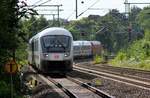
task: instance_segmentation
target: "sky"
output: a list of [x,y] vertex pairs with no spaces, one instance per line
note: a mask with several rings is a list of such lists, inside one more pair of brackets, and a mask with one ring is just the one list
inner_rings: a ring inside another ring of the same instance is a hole
[[[77,5],[78,3],[78,15],[82,13],[83,11],[84,13],[80,16],[77,18],[79,19],[83,17],[88,17],[90,15],[98,15],[102,16],[109,12],[110,9],[116,9],[120,11],[121,12],[125,12],[125,6],[124,4],[125,0],[77,0],[78,1]],[[30,5],[36,5],[34,4],[38,5],[44,2],[48,1],[48,2],[44,4],[47,5],[61,5],[61,4],[63,5],[59,8],[63,10],[64,11],[60,11],[60,18],[66,19],[69,20],[74,20],[76,19],[75,14],[76,16],[75,11],[75,2],[76,0],[26,0],[27,4]],[[145,3],[146,2],[150,3],[150,0],[128,0],[128,2],[137,2],[135,3],[143,2]],[[39,11],[39,13],[44,13],[57,14],[57,11]],[[57,9],[56,7],[52,7],[38,8],[37,7],[34,9]],[[139,6],[137,7],[143,8],[145,6],[149,6],[147,5],[131,5],[131,7],[135,6]],[[49,16],[44,16],[48,19],[52,19],[53,17],[52,15],[47,15]],[[87,8],[97,8],[101,10],[91,10]],[[54,17],[56,18],[58,17],[56,16]]]

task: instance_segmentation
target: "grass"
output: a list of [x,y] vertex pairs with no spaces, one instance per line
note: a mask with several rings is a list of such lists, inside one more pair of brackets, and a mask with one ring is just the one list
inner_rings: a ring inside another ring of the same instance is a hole
[[94,56],[94,62],[92,63],[96,64],[99,64],[103,62],[104,61],[102,57],[98,55]]
[[113,60],[108,63],[111,64],[113,66],[121,67],[130,68],[136,69],[149,70],[150,72],[150,60],[146,60],[136,61],[135,59],[131,59],[129,60],[117,61]]

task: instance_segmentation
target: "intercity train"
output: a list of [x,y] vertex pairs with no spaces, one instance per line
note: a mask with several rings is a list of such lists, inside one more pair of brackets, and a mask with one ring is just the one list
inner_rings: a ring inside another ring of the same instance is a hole
[[48,28],[40,32],[34,36],[29,40],[28,58],[28,60],[29,64],[35,67],[40,71],[46,73],[64,73],[71,71],[73,66],[73,38],[71,32],[63,28],[57,27],[51,27],[53,28]]

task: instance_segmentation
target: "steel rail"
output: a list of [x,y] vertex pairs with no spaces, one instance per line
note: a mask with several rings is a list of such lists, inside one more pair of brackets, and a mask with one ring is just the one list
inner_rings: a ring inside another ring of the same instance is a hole
[[[54,84],[56,86],[65,93],[68,97],[73,98],[78,98],[78,97],[65,88],[59,83],[54,80],[48,76],[47,77],[40,74],[38,76],[43,80],[50,86],[50,82]],[[29,67],[33,72],[37,72],[30,66]],[[49,82],[47,81],[51,81]]]
[[59,88],[66,94],[71,98],[79,98],[77,96],[64,87],[59,83],[51,78],[49,77],[46,78],[53,83]]
[[[88,70],[89,68],[96,71],[106,72],[105,73],[111,73],[111,74],[114,74],[119,76],[124,76],[124,77],[132,78],[132,79],[140,80],[140,81],[146,81],[150,83],[150,79],[147,78],[143,78],[143,77],[136,76],[136,75],[134,76],[134,75],[130,75],[130,74],[123,74],[119,72],[115,72],[110,69],[107,68],[108,66],[107,67],[106,66],[100,66],[98,67],[99,68],[99,70],[95,69],[95,68],[91,68],[87,66],[83,66],[83,68],[87,68]],[[119,67],[118,68],[113,69],[114,67],[111,67],[109,66],[110,68],[112,68],[113,70],[119,70]],[[129,71],[126,68],[125,71]],[[148,74],[148,73],[144,73],[144,74]],[[120,70],[123,70],[122,68]],[[106,69],[107,68],[107,69]],[[130,69],[129,69],[130,70]],[[137,70],[138,71],[138,70]],[[144,72],[144,71],[143,71]],[[150,72],[149,73],[150,73]]]
[[125,83],[125,84],[135,86],[143,89],[150,90],[150,83],[148,82],[143,81],[131,78],[123,76],[120,76],[119,74],[119,76],[115,74],[107,72],[103,72],[99,71],[99,72],[94,70],[78,67],[77,67],[75,65],[74,70],[77,71],[85,73],[94,75],[100,77],[109,79],[115,81]]
[[68,78],[69,80],[74,82],[87,89],[102,97],[103,98],[116,98],[112,96],[107,93],[100,90],[85,83],[83,83],[83,82],[76,79],[70,78],[72,77],[67,76],[67,80]]
[[[126,71],[128,71],[130,74],[130,72],[135,74],[139,74],[139,73],[147,75],[150,75],[150,71],[146,70],[136,69],[128,68],[118,67],[114,66],[116,67],[110,65],[104,64],[100,66],[95,66],[95,68],[87,66],[88,65],[82,65],[82,63],[78,63],[78,64],[74,64],[78,66],[79,65],[79,66],[83,66],[83,68],[87,68],[90,69],[88,68],[95,70],[100,71],[98,70],[105,72],[109,72],[110,74],[110,72],[114,74],[128,77],[140,80],[145,81],[145,80],[149,82],[150,82],[150,79],[149,78],[141,77],[137,75],[133,75],[132,73],[132,75],[127,73]],[[123,72],[120,72],[120,70],[123,70]],[[95,69],[96,67],[100,70]],[[113,71],[116,70],[115,72]]]
[[141,72],[145,74],[150,74],[150,71],[146,70],[139,69],[135,69],[124,67],[125,68],[116,66],[115,67],[111,65],[104,65],[106,64],[102,65],[105,67],[106,66],[110,68],[120,69],[121,68],[125,70],[128,70],[137,72]]
[[[92,92],[103,98],[114,98],[116,97],[111,96],[105,92],[102,91],[96,88],[91,86],[76,79],[70,78],[72,77],[67,76],[67,78],[66,79],[73,82],[74,83],[75,83],[80,86],[91,91]],[[60,83],[56,81],[54,80],[56,79],[54,79],[49,76],[44,76],[39,74],[39,77],[45,81],[45,82],[49,84],[48,81],[49,81],[59,88],[61,89],[59,90],[62,90],[68,97],[73,98],[80,98],[78,97],[73,93],[66,88]],[[34,68],[33,71],[35,72]]]

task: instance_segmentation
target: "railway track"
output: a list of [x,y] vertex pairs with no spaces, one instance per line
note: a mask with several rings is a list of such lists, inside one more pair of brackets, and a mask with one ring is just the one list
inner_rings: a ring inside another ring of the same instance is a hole
[[119,76],[119,75],[131,78],[138,80],[150,82],[150,71],[142,70],[138,69],[124,68],[120,67],[116,67],[104,64],[100,65],[94,65],[94,66],[91,64],[87,62],[82,62],[84,63],[79,63],[74,66],[78,65],[77,66],[79,65],[79,67],[88,68],[89,69],[90,67],[90,69],[103,72],[115,74]]
[[103,69],[99,69],[97,70],[90,67],[85,67],[85,65],[83,69],[83,67],[80,67],[74,66],[74,70],[81,72],[90,74],[100,77],[109,79],[115,81],[125,83],[125,84],[141,88],[142,89],[150,90],[150,80],[146,78],[144,78],[128,75],[124,75],[111,71]]
[[[102,72],[114,74],[120,76],[128,77],[134,79],[142,81],[145,81],[150,82],[149,76],[150,78],[150,72],[149,71],[139,70],[132,69],[126,68],[125,69],[123,68],[110,66],[106,65],[107,66],[98,66],[94,67],[93,65],[92,67],[84,66],[82,67],[85,68],[89,69],[90,67],[90,69]],[[140,74],[141,72],[141,76],[136,74]]]
[[81,66],[85,68],[89,68],[87,69],[91,68],[90,69],[103,72],[115,74],[119,76],[123,76],[138,80],[149,82],[150,82],[150,71],[142,70],[138,69],[124,68],[120,67],[116,67],[108,65],[103,65],[105,64],[101,65],[97,65],[91,66],[89,63],[88,65],[86,61],[85,64],[79,64],[81,63],[76,64],[78,67],[78,64],[81,68]]
[[100,65],[102,66],[97,66],[97,67],[109,70],[118,72],[122,74],[128,74],[133,75],[142,74],[141,76],[141,78],[143,74],[145,78],[150,78],[150,71],[137,69],[129,68],[116,67],[108,65]]
[[80,81],[70,77],[64,78],[55,78],[47,77],[49,81],[50,81],[56,85],[56,86],[60,88],[71,98],[113,98],[115,97],[111,96],[108,94],[93,87]]
[[[35,78],[40,79],[44,81],[45,83],[43,88],[43,85],[40,86],[41,92],[38,92],[38,94],[34,93],[34,95],[30,98],[41,98],[38,96],[43,96],[44,94],[51,95],[52,92],[60,94],[60,95],[64,97],[57,97],[60,98],[113,98],[115,97],[111,96],[108,94],[98,89],[96,89],[96,88],[89,85],[78,80],[68,76],[64,78],[65,77],[58,77],[53,76],[53,77],[45,75],[37,74],[37,76],[33,78]],[[32,68],[30,69],[34,72],[37,72]],[[33,91],[36,92],[40,90],[38,90]],[[50,97],[44,97],[47,98],[52,98]],[[37,78],[38,77],[40,78]]]

